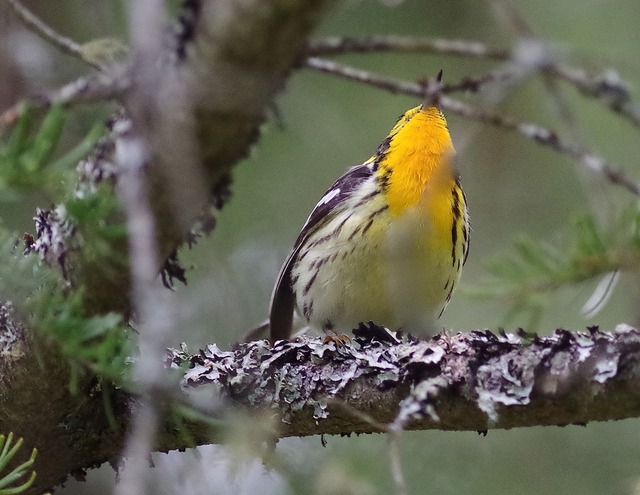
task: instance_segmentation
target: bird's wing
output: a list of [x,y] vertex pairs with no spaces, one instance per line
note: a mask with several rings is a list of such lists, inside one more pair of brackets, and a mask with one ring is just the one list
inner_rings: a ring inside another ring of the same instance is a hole
[[343,204],[346,199],[352,195],[356,187],[364,181],[370,178],[374,171],[374,166],[371,162],[352,167],[331,186],[316,205],[302,228],[291,252],[285,261],[280,271],[272,293],[270,309],[270,339],[272,343],[277,340],[286,339],[291,335],[293,322],[293,314],[295,303],[295,297],[291,282],[291,271],[301,249],[305,245],[305,241],[324,224],[332,219],[336,211],[336,205]]

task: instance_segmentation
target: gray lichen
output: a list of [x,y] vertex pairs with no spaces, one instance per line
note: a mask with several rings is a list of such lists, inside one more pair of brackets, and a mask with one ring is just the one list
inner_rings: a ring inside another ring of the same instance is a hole
[[13,308],[11,302],[4,302],[0,304],[0,356],[5,364],[22,357],[23,355],[24,329],[21,324],[16,321],[13,316]]
[[406,340],[399,343],[358,340],[344,345],[308,338],[293,342],[278,341],[272,348],[266,341],[249,342],[224,353],[212,345],[192,356],[184,350],[170,352],[170,360],[174,365],[188,363],[189,368],[181,382],[186,390],[207,383],[215,383],[218,395],[250,409],[268,410],[281,418],[283,434],[298,435],[327,432],[334,433],[377,431],[354,416],[340,426],[331,426],[337,415],[344,421],[346,412],[334,406],[334,400],[342,401],[348,408],[362,412],[392,428],[427,428],[483,430],[494,427],[506,428],[539,424],[583,423],[591,420],[616,419],[640,414],[639,388],[640,333],[631,327],[620,327],[613,332],[603,332],[596,328],[574,333],[560,329],[548,337],[507,334],[496,335],[487,331],[436,337],[427,341]]

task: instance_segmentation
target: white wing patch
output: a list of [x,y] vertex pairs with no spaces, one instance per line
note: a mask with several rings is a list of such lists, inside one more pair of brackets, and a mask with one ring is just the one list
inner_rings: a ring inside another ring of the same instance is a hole
[[340,193],[340,188],[335,188],[337,189],[332,189],[327,192],[320,200],[316,206],[320,206],[330,202],[330,201]]

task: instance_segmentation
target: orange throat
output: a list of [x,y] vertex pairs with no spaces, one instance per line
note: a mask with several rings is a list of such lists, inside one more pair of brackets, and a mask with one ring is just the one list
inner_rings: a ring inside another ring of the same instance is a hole
[[437,197],[444,193],[448,196],[455,180],[451,165],[451,159],[455,151],[443,116],[436,107],[417,107],[404,114],[392,130],[388,138],[373,159],[378,161],[379,167],[377,174],[378,179],[386,190],[390,213],[394,216],[402,214],[406,209],[418,205],[422,200],[431,203],[426,196]]

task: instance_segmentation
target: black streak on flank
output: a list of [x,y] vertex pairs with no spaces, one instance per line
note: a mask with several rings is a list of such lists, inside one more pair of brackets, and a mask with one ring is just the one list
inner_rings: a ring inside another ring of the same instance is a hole
[[362,232],[363,237],[366,233],[371,227],[374,221],[374,218],[370,218],[366,225],[365,226],[362,231]]
[[388,209],[388,205],[385,205],[377,210],[370,214],[368,218],[368,221],[365,226],[362,230],[363,237],[366,233],[371,227],[376,217],[387,209]]
[[315,271],[312,276],[309,280],[307,284],[305,286],[303,290],[303,296],[306,296],[315,281],[316,278],[318,274],[318,271]]
[[379,146],[375,154],[375,158],[373,162],[373,171],[377,171],[382,163],[386,157],[388,153],[393,139],[395,135],[388,135]]
[[391,176],[391,171],[389,168],[385,168],[383,171],[382,175],[378,176],[377,181],[380,188],[380,190],[385,191],[387,190],[390,182]]
[[[463,259],[463,264],[466,263],[467,258],[469,253],[470,239],[470,226],[469,228],[468,218],[465,218],[465,223],[463,229],[464,248]],[[466,197],[461,187],[460,190],[462,194],[462,198],[466,207],[467,202]],[[456,182],[460,186],[459,177]]]
[[376,157],[373,164],[379,164],[381,160],[383,160],[389,150],[393,136],[387,136],[382,142],[379,146],[375,153]]
[[458,237],[458,225],[460,222],[461,213],[460,204],[460,199],[458,193],[458,189],[457,184],[451,190],[453,200],[452,207],[452,211],[453,215],[452,224],[451,234],[452,240],[452,266],[455,266],[456,262],[456,252]]
[[373,218],[388,209],[390,207],[387,205],[382,206],[382,207],[370,214],[369,218]]
[[462,231],[464,244],[463,245],[463,264],[466,263],[469,251],[469,228],[467,223],[464,224]]
[[375,189],[375,190],[362,197],[355,206],[356,207],[360,206],[366,203],[377,195],[379,194],[379,190]]
[[319,260],[318,261],[316,265],[316,269],[318,270],[328,261],[328,257],[325,257]]
[[452,229],[451,233],[452,239],[452,254],[451,252],[452,260],[452,266],[455,266],[456,262],[456,249],[458,233],[457,230],[458,223],[457,219],[454,218],[453,222],[452,223]]
[[453,187],[451,192],[453,200],[452,208],[452,212],[456,220],[460,218],[461,214],[460,203],[460,199],[458,193],[458,187],[460,187],[456,184],[457,185]]
[[348,242],[352,240],[357,235],[360,230],[360,226],[356,227],[349,236],[347,240]]
[[332,238],[334,236],[340,235],[339,234],[348,220],[351,218],[352,214],[351,212],[338,226],[334,231],[332,234]]
[[309,244],[309,248],[313,247],[318,246],[335,237],[338,236],[344,226],[351,216],[351,212],[335,229],[331,231],[327,234],[315,240]]
[[310,320],[311,316],[313,313],[313,301],[309,301],[304,303],[302,311],[303,313],[304,318],[308,321]]

